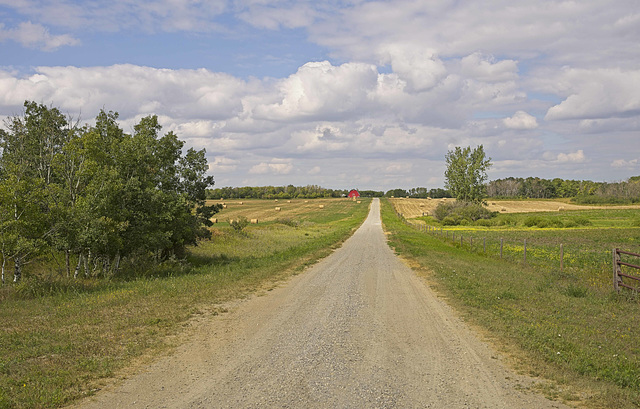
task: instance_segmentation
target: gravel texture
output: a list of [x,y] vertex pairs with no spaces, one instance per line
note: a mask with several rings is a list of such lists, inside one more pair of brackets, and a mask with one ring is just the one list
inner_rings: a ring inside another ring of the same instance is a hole
[[379,201],[375,198],[368,218],[358,231],[330,256],[276,289],[233,306],[228,313],[204,318],[194,324],[189,337],[170,356],[162,358],[119,384],[100,392],[78,406],[82,408],[539,408],[562,408],[562,404],[550,401],[526,390],[531,380],[505,369],[500,356],[477,337],[388,247],[380,222]]

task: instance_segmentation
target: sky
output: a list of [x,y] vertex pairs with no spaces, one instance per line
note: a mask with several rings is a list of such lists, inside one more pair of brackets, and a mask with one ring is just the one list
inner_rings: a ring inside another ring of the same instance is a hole
[[493,165],[488,172],[489,180],[510,177],[556,178],[616,182],[640,174],[640,3],[636,0],[525,1],[517,0],[458,1],[272,0],[0,0],[0,120],[22,113],[25,99],[52,106],[90,125],[101,109],[118,112],[122,129],[129,133],[142,116],[157,114],[164,132],[173,131],[190,147],[205,150],[216,186],[317,185],[329,188],[379,190],[418,187],[444,187],[445,154],[457,146],[483,146]]

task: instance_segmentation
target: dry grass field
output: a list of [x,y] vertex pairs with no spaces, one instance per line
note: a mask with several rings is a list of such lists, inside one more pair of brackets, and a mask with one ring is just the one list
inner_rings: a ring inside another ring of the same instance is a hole
[[[623,209],[640,209],[639,205],[631,206],[588,206],[571,204],[562,201],[548,200],[523,200],[519,201],[499,200],[489,200],[487,208],[491,211],[495,211],[503,213],[553,212],[575,210],[604,209],[610,208]],[[397,212],[401,213],[404,217],[409,219],[431,214],[438,204],[442,202],[453,201],[456,199],[419,199],[391,198],[390,200]]]
[[244,217],[249,220],[256,220],[260,223],[273,221],[281,219],[297,219],[304,215],[312,214],[317,211],[330,211],[331,207],[341,203],[352,202],[352,199],[339,198],[320,199],[280,199],[276,200],[256,199],[208,200],[206,205],[215,204],[222,204],[226,207],[214,216],[217,223],[227,223],[231,220],[236,220],[240,217]]

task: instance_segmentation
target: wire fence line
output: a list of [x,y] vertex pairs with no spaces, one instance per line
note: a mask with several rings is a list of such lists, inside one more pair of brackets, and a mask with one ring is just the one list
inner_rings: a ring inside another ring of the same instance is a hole
[[522,231],[516,232],[501,231],[448,229],[440,226],[434,226],[414,220],[408,220],[400,213],[396,211],[397,216],[406,224],[417,230],[449,242],[453,245],[471,252],[505,260],[514,263],[536,267],[549,272],[555,272],[568,277],[574,277],[585,281],[588,286],[611,290],[612,251],[609,247],[604,248],[571,240],[567,243],[561,242],[562,236],[553,243],[534,237],[522,237]]

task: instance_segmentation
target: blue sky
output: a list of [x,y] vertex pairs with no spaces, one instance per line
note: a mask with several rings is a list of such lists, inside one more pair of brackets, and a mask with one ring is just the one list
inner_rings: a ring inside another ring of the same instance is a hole
[[127,132],[143,116],[157,113],[165,131],[173,130],[192,147],[205,148],[217,186],[316,184],[328,187],[385,190],[398,187],[440,187],[444,184],[445,153],[456,146],[484,146],[494,165],[489,172],[490,179],[512,176],[618,181],[640,174],[640,4],[635,0],[574,2],[570,1],[396,1],[182,0],[140,1],[0,0],[0,118],[21,113],[24,99],[53,105],[89,124],[101,108],[120,112],[121,125]]

